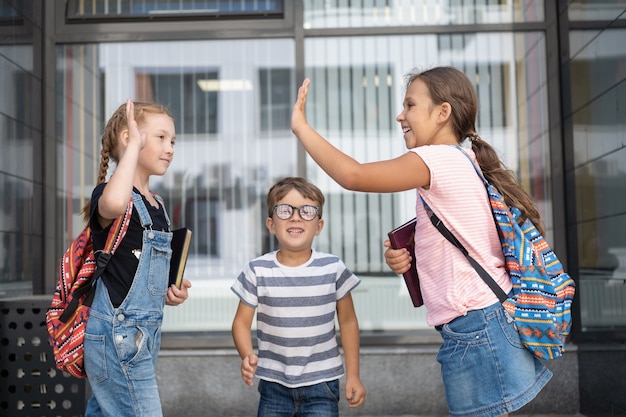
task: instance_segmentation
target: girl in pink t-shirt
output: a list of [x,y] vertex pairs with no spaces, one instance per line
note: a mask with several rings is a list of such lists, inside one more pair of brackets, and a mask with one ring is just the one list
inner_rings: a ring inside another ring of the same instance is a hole
[[340,151],[320,135],[308,124],[305,114],[305,106],[310,80],[306,78],[298,92],[298,97],[293,109],[291,124],[292,130],[309,154],[324,171],[344,188],[355,191],[388,193],[413,189],[417,190],[415,245],[415,253],[410,253],[405,249],[393,250],[386,240],[385,262],[399,275],[409,269],[411,257],[415,256],[428,323],[436,328],[443,340],[437,358],[441,366],[447,401],[451,416],[497,417],[506,416],[532,400],[553,374],[522,345],[513,322],[496,297],[457,248],[448,242],[430,222],[420,198],[424,199],[471,254],[507,293],[511,288],[511,281],[505,269],[503,256],[484,184],[465,155],[456,147],[468,138],[472,149],[463,149],[478,165],[487,179],[499,189],[509,204],[516,206],[537,225],[541,225],[541,218],[531,197],[519,186],[511,172],[504,167],[494,149],[477,134],[475,124],[478,107],[477,95],[469,79],[459,70],[449,67],[437,67],[426,71],[408,73],[403,109],[396,119],[400,123],[408,152],[394,159],[363,164]]

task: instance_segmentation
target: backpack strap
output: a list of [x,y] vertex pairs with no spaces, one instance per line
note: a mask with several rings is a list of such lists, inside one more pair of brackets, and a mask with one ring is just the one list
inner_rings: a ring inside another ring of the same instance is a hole
[[124,237],[129,226],[133,208],[133,199],[131,198],[127,206],[125,213],[114,220],[110,228],[105,245],[103,250],[95,252],[97,266],[92,281],[92,286],[104,271],[110,260]]
[[[437,216],[420,194],[420,198],[429,217],[432,223],[437,229],[448,241],[459,249],[468,260],[480,277],[489,287],[495,294],[498,298],[500,302],[503,302],[509,297],[504,291],[484,268],[473,258],[462,244]],[[482,173],[466,152],[459,146],[454,146],[458,149],[466,156],[479,176],[484,181],[486,188],[490,185]]]
[[480,177],[487,188],[490,185],[488,181],[484,176],[482,172],[478,167],[476,164],[470,157],[463,149],[461,146],[455,145],[449,145],[458,149],[462,154],[466,156],[466,157],[474,168],[479,177]]
[[500,302],[504,302],[508,297],[508,296],[486,270],[473,258],[462,244],[444,224],[432,210],[420,195],[422,201],[425,209],[432,223],[437,229],[446,239],[460,250],[481,278],[490,288],[498,298]]
[[83,296],[87,295],[82,304],[90,307],[95,296],[96,283],[98,279],[102,274],[106,268],[111,258],[125,235],[129,225],[132,214],[133,206],[133,199],[131,198],[124,214],[115,219],[110,227],[104,249],[94,253],[96,260],[96,268],[92,277],[90,284],[84,285],[74,291],[72,299],[59,318],[60,321],[65,322],[72,316],[78,307],[79,303]]

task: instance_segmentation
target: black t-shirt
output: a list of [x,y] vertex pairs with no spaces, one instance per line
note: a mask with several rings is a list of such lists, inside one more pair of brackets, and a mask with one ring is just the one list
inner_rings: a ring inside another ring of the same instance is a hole
[[[143,229],[139,214],[134,206],[133,211],[128,229],[125,236],[116,250],[105,271],[101,277],[108,290],[111,301],[114,307],[118,307],[127,295],[138,267],[139,259],[133,252],[141,251],[142,247]],[[104,248],[110,227],[102,229],[97,219],[97,212],[98,202],[107,183],[97,185],[92,194],[91,204],[90,225],[92,229],[94,250],[100,250]],[[169,231],[169,226],[166,219],[164,209],[161,205],[153,207],[142,194],[144,204],[147,208],[153,223],[152,230]],[[133,187],[135,194],[140,192]]]

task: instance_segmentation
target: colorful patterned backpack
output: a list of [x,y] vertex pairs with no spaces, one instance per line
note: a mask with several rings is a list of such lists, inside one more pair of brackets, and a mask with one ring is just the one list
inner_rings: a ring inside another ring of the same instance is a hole
[[461,250],[481,277],[496,294],[509,314],[515,321],[522,343],[535,356],[541,359],[555,359],[563,355],[566,339],[571,329],[571,308],[575,290],[575,284],[572,278],[565,272],[561,263],[551,248],[532,222],[527,218],[520,223],[521,211],[515,207],[510,207],[495,186],[489,183],[467,153],[457,146],[470,161],[472,165],[485,184],[501,243],[505,260],[505,266],[512,280],[513,289],[510,297],[502,290],[488,273],[471,257],[463,246],[437,217],[423,199],[422,200],[433,224],[449,241]]
[[111,226],[106,241],[104,250],[94,254],[91,227],[87,225],[66,251],[60,262],[58,283],[53,297],[51,305],[46,314],[46,323],[57,368],[79,378],[85,378],[84,361],[84,335],[91,304],[94,298],[97,280],[104,271],[108,263],[127,231],[132,213],[133,203],[131,199],[125,213],[114,221]]

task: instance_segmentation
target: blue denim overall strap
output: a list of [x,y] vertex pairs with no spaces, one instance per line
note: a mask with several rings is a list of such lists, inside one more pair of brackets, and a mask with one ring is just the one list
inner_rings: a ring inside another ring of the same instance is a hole
[[133,199],[143,227],[142,247],[138,265],[131,287],[126,297],[117,309],[112,306],[106,288],[100,280],[88,322],[85,338],[85,367],[93,394],[88,403],[85,416],[161,416],[162,412],[156,381],[155,367],[161,342],[161,328],[165,299],[168,289],[168,278],[172,233],[152,230],[152,220],[140,194],[133,193]]
[[[165,204],[163,198],[159,195],[155,193],[153,195],[163,209],[163,210],[168,227],[168,230],[171,231],[171,223],[166,209],[165,208]],[[136,192],[135,194],[133,191],[133,199],[135,199]]]

